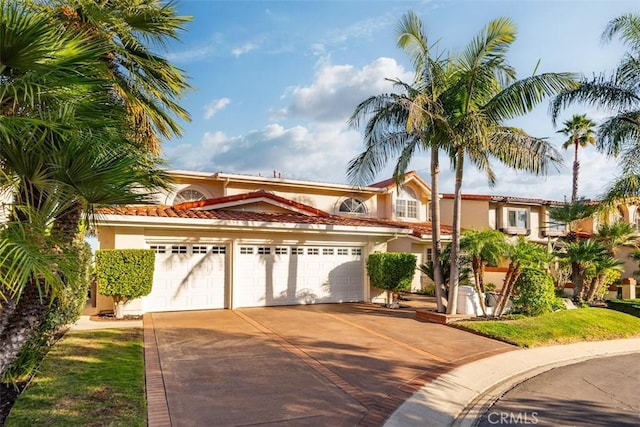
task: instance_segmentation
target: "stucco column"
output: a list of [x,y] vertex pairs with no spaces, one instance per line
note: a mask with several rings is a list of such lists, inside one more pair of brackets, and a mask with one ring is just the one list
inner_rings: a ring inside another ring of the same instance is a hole
[[622,299],[636,299],[636,280],[633,278],[624,278],[621,283],[622,293]]

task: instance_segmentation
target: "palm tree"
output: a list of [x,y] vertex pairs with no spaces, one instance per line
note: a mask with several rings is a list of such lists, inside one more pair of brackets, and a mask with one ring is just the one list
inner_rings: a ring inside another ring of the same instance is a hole
[[573,297],[575,301],[579,302],[583,300],[583,293],[587,269],[603,258],[608,257],[609,253],[605,247],[599,242],[592,239],[588,239],[566,243],[558,254],[559,258],[571,265],[571,278],[574,288],[574,292]]
[[593,216],[597,209],[597,205],[588,202],[584,200],[579,199],[573,202],[550,207],[548,211],[550,220],[553,222],[566,224],[568,228],[568,234],[562,239],[568,241],[574,241],[578,240],[578,236],[579,230],[578,225],[581,221]]
[[465,230],[462,234],[460,242],[461,253],[465,256],[471,259],[471,263],[474,279],[474,286],[479,297],[481,310],[484,316],[486,316],[485,294],[484,281],[484,271],[486,265],[496,266],[499,262],[501,258],[506,252],[508,246],[505,240],[505,235],[497,230],[488,229],[483,231],[471,230]]
[[517,240],[507,247],[505,255],[509,260],[509,264],[500,293],[500,295],[493,312],[493,317],[501,317],[505,311],[514,289],[516,283],[524,268],[547,269],[552,256],[547,252],[546,248],[533,242],[528,241],[521,235]]
[[174,116],[189,121],[189,113],[176,102],[189,87],[182,70],[177,68],[151,48],[163,48],[168,38],[177,39],[178,33],[184,29],[184,24],[193,18],[186,16],[178,16],[174,3],[157,0],[116,0],[106,1],[84,0],[53,0],[42,5],[45,11],[53,12],[55,18],[64,23],[68,31],[85,31],[98,41],[104,42],[108,51],[101,57],[108,66],[107,80],[112,82],[115,93],[126,104],[133,131],[130,137],[157,155],[160,151],[160,139],[164,137],[181,136],[181,129]]
[[640,64],[637,59],[640,52],[640,15],[630,13],[617,17],[609,22],[602,35],[602,39],[607,42],[615,38],[619,39],[629,48],[615,71],[610,75],[602,74],[591,79],[584,79],[578,87],[562,92],[553,100],[550,109],[554,123],[562,110],[572,104],[579,103],[592,107],[610,110],[613,114],[601,122],[597,129],[596,148],[612,157],[619,157],[622,172],[608,189],[604,201],[612,202],[640,196]]
[[628,245],[635,246],[638,235],[634,226],[624,221],[615,221],[617,222],[609,223],[605,222],[599,227],[594,237],[594,239],[602,244],[609,252],[613,258],[617,255],[619,246]]
[[446,302],[442,269],[440,227],[441,222],[439,198],[439,151],[449,140],[439,130],[447,119],[443,116],[439,98],[448,86],[446,82],[451,76],[448,60],[432,56],[426,32],[419,18],[413,12],[409,12],[402,19],[398,28],[398,46],[407,52],[413,60],[416,70],[414,83],[410,85],[398,80],[394,81],[400,93],[383,94],[371,97],[359,104],[349,120],[350,126],[359,127],[364,120],[368,120],[364,132],[366,150],[350,162],[347,173],[353,183],[366,183],[374,178],[390,159],[398,158],[394,171],[394,178],[400,183],[415,152],[421,150],[430,150],[432,234],[432,264],[438,312],[444,312]]
[[[471,43],[462,55],[437,61],[430,57],[425,35],[416,29],[422,28],[419,19],[410,11],[401,23],[401,42],[410,50],[416,66],[415,96],[410,96],[402,114],[409,112],[404,129],[405,119],[395,120],[400,116],[387,114],[393,118],[395,128],[377,118],[371,120],[365,132],[366,151],[351,163],[350,170],[367,165],[364,171],[379,170],[381,163],[373,160],[379,158],[381,152],[388,159],[390,153],[401,153],[398,166],[406,166],[417,148],[432,148],[432,177],[438,168],[436,148],[446,150],[456,170],[449,300],[447,306],[447,313],[455,313],[457,306],[457,293],[459,270],[460,209],[463,168],[465,157],[487,174],[492,184],[497,179],[490,165],[490,158],[497,159],[508,166],[538,174],[546,173],[550,165],[561,161],[560,155],[545,140],[529,136],[522,130],[502,125],[501,122],[525,114],[546,97],[573,86],[573,76],[569,74],[547,73],[515,81],[515,73],[505,60],[506,49],[515,39],[515,30],[510,20],[502,18],[491,22]],[[389,135],[399,128],[411,133],[423,141],[404,145],[392,144]],[[359,107],[356,112],[367,111]],[[437,199],[432,196],[432,204]]]
[[580,165],[578,153],[580,147],[584,148],[588,144],[595,144],[594,132],[595,123],[584,115],[574,114],[571,119],[564,122],[564,128],[558,131],[570,137],[563,143],[562,147],[566,149],[572,146],[574,147],[573,177],[572,194],[571,201],[574,202],[578,199],[578,178]]
[[455,62],[456,80],[445,97],[445,110],[449,119],[448,128],[453,147],[450,154],[455,170],[452,246],[452,263],[448,311],[453,314],[457,308],[457,287],[461,206],[461,193],[465,158],[488,175],[490,184],[495,183],[496,177],[489,162],[493,157],[509,167],[537,174],[545,174],[550,166],[561,162],[559,153],[544,139],[532,137],[522,130],[503,125],[504,121],[526,114],[545,98],[574,86],[573,75],[566,73],[549,73],[536,75],[516,81],[515,71],[506,61],[506,52],[515,39],[515,27],[508,18],[499,18],[490,22],[471,42]]
[[0,377],[17,356],[20,350],[33,334],[77,261],[67,249],[71,238],[77,234],[78,218],[68,218],[73,206],[83,203],[87,205],[140,202],[146,200],[146,189],[155,188],[162,183],[162,173],[156,179],[157,159],[127,139],[132,132],[124,106],[113,95],[111,82],[104,79],[108,74],[102,57],[108,53],[103,43],[83,31],[62,31],[46,12],[13,2],[0,1],[0,22],[8,24],[0,26],[0,143],[0,189],[13,194],[14,200],[11,218],[0,234]]
[[607,282],[607,278],[614,274],[613,278],[618,278],[623,270],[622,265],[623,263],[612,256],[604,256],[594,260],[589,270],[592,277],[588,287],[585,293],[585,300],[589,302],[593,301],[598,294],[603,285],[612,283],[614,281],[610,278]]

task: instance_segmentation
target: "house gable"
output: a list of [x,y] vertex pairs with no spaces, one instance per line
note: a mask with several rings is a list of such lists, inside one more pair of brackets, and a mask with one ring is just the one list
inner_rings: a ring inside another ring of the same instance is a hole
[[283,212],[294,213],[309,216],[329,217],[328,213],[308,205],[290,200],[265,191],[260,190],[254,192],[197,201],[179,204],[174,206],[178,210],[185,209],[209,211],[216,210],[250,211],[251,212]]

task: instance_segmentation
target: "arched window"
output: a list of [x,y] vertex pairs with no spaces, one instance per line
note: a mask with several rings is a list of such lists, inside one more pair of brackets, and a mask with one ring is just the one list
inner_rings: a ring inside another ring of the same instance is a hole
[[640,207],[637,207],[635,212],[634,221],[635,227],[637,231],[640,231]]
[[195,190],[191,189],[186,189],[179,192],[176,196],[174,200],[174,204],[178,204],[188,202],[203,200],[206,198],[203,194]]
[[357,199],[353,198],[347,198],[340,204],[339,208],[339,212],[343,213],[356,214],[366,214],[367,210],[365,204],[361,201]]
[[398,218],[405,218],[418,219],[418,199],[414,192],[410,188],[406,188],[402,188],[397,197],[396,203],[396,207],[395,211]]

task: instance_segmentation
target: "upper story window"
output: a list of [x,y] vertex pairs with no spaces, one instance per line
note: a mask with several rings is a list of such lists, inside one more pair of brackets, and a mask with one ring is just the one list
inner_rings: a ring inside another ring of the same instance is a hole
[[403,188],[398,195],[396,202],[395,214],[397,218],[405,218],[418,219],[418,199],[412,189],[407,188]]
[[528,223],[528,213],[527,209],[523,209],[509,208],[507,211],[507,227],[512,228],[527,229],[529,224]]
[[353,198],[348,198],[341,203],[339,207],[339,212],[343,213],[356,214],[366,214],[367,210],[365,204],[360,200]]
[[640,208],[639,206],[636,210],[634,217],[634,224],[637,231],[640,231]]
[[203,194],[195,190],[191,189],[186,189],[179,192],[176,196],[174,200],[174,204],[178,204],[188,202],[203,200],[206,198]]

